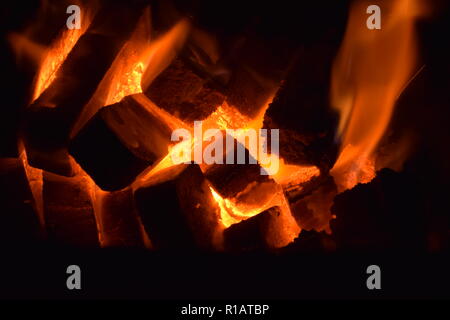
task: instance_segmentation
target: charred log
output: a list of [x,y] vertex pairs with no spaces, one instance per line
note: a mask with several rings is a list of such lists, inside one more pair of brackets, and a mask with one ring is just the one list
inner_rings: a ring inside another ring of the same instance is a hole
[[262,250],[266,248],[264,229],[270,219],[271,214],[269,210],[276,210],[276,208],[272,208],[248,219],[240,222],[231,226],[224,231],[224,246],[226,250],[233,251],[247,251]]
[[297,222],[302,229],[309,231],[314,230],[319,231],[330,231],[329,223],[332,218],[331,212],[331,208],[333,204],[333,201],[337,193],[336,185],[331,177],[325,178],[318,178],[316,183],[319,182],[321,183],[318,185],[312,182],[314,189],[308,193],[305,191],[300,199],[290,201],[290,205],[291,211]]
[[62,243],[74,246],[87,247],[99,247],[99,242],[96,221],[86,179],[84,176],[66,177],[44,172],[43,178],[44,182],[43,189],[44,215],[47,232],[49,240],[58,243]]
[[210,191],[209,186],[198,165],[181,165],[167,169],[149,181],[135,192],[135,201],[146,230],[152,242],[156,248],[167,249],[192,249],[196,248],[209,249],[217,248],[220,244],[220,226],[217,206]]
[[0,194],[0,215],[2,221],[0,225],[0,238],[5,240],[8,243],[19,243],[36,240],[42,238],[43,234],[39,221],[39,217],[35,202],[27,178],[23,163],[21,159],[13,158],[4,158],[0,160],[0,190],[3,190]]
[[336,197],[331,211],[337,216],[331,223],[331,227],[338,249],[375,250],[403,249],[410,250],[424,249],[426,245],[425,220],[420,213],[425,211],[423,204],[416,200],[420,198],[417,182],[411,179],[406,174],[399,174],[389,169],[382,169],[370,183],[358,185],[352,189],[344,192]]
[[337,117],[330,110],[328,94],[329,90],[329,76],[333,60],[338,48],[338,44],[329,39],[328,43],[314,44],[304,48],[294,66],[270,105],[265,115],[264,128],[280,128],[280,155],[287,163],[298,164],[315,164],[325,171],[331,167],[336,157],[336,149],[333,139],[335,131]]
[[285,216],[280,207],[273,207],[255,216],[240,222],[231,226],[224,231],[224,246],[226,250],[235,251],[251,251],[269,249],[273,249],[279,246],[275,245],[283,238],[285,237]]
[[102,245],[108,247],[144,247],[143,236],[141,232],[140,224],[134,204],[132,189],[128,188],[123,190],[112,192],[97,191],[96,196],[96,204],[95,209],[97,218],[99,221]]
[[336,250],[336,245],[334,240],[331,235],[327,234],[326,232],[322,232],[302,230],[298,237],[292,243],[285,247],[280,249],[280,252],[284,254],[311,253],[327,253],[332,252]]

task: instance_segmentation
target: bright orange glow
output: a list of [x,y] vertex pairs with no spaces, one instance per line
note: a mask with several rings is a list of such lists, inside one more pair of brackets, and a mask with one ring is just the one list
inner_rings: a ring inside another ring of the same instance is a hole
[[247,219],[258,214],[271,207],[272,207],[273,197],[265,203],[259,204],[256,208],[255,206],[241,205],[236,205],[235,201],[221,197],[214,189],[210,186],[211,193],[219,206],[220,210],[221,221],[223,225],[227,228],[231,225]]
[[25,56],[38,66],[37,74],[35,80],[34,88],[31,102],[37,99],[41,94],[52,82],[55,79],[57,71],[65,59],[84,31],[83,29],[75,30],[68,30],[68,29],[61,32],[57,39],[47,48],[30,40],[27,36],[13,33],[9,35],[9,39],[18,57]]
[[277,205],[280,209],[280,215],[274,220],[275,222],[271,224],[266,232],[266,240],[270,248],[281,248],[286,246],[295,240],[299,235],[301,231],[301,227],[297,223],[291,212],[289,204],[283,193],[279,193],[277,199]]
[[416,67],[416,41],[414,31],[414,23],[421,10],[418,4],[418,0],[381,1],[382,19],[381,30],[369,30],[366,26],[366,9],[371,3],[367,1],[355,2],[351,10],[344,40],[333,67],[331,89],[331,104],[340,114],[338,134],[342,142],[340,154],[331,172],[341,190],[351,188],[357,183],[370,181],[374,177],[373,160],[374,152],[389,123],[396,100],[413,74]]
[[[146,8],[133,34],[121,49],[90,101],[86,105],[71,134],[73,136],[99,108],[119,102],[125,97],[133,95],[139,104],[145,107],[173,129],[185,128],[194,131],[181,121],[153,104],[141,94],[162,71],[172,62],[183,46],[190,32],[190,23],[185,19],[180,21],[169,30],[154,40],[150,37],[150,9]],[[295,239],[301,230],[291,213],[289,205],[281,186],[292,184],[300,184],[320,175],[320,170],[314,166],[300,166],[287,164],[280,158],[280,167],[278,172],[271,177],[277,182],[251,183],[232,199],[222,198],[217,191],[210,187],[210,191],[220,210],[220,219],[224,228],[257,215],[275,206],[280,208],[280,213],[266,231],[267,241],[271,247],[284,247]],[[79,39],[86,31],[91,21],[92,14],[82,8],[83,16],[82,30],[63,29],[58,37],[49,48],[44,48],[22,36],[13,35],[11,38],[20,50],[29,51],[29,55],[35,55],[36,62],[39,67],[35,82],[33,101],[37,99],[56,78],[59,69]],[[253,130],[262,129],[265,113],[275,95],[275,91],[265,103],[258,107],[259,112],[253,119],[242,114],[234,107],[225,102],[203,122],[203,130],[212,129],[236,129]],[[105,199],[110,193],[100,189],[86,172],[78,165],[74,159],[70,158],[75,174],[73,178],[90,196],[95,215],[99,239],[102,246],[106,246],[107,240],[103,224],[106,214],[102,206]],[[131,187],[135,189],[159,179],[161,173],[177,165],[172,160],[173,147],[169,146],[167,155],[157,163],[140,174]],[[33,194],[41,211],[40,216],[43,225],[42,182],[42,170],[29,167],[25,152],[22,157]],[[140,221],[140,226],[145,242],[150,246],[148,238]],[[198,140],[180,142],[191,143],[192,149]],[[253,158],[258,159],[258,154],[250,154]],[[270,168],[270,163],[262,166]]]
[[109,105],[116,103],[126,96],[142,92],[141,82],[146,66],[143,61],[145,53],[151,42],[151,17],[150,10],[147,6],[136,27],[131,37],[126,43],[116,58],[108,73],[111,78],[108,96],[104,104]]
[[222,198],[211,186],[210,189],[214,198],[218,204],[220,211],[220,220],[225,228],[259,214],[272,207],[278,206],[280,210],[280,215],[272,219],[265,234],[267,244],[273,248],[280,248],[285,246],[292,242],[299,234],[301,230],[293,217],[288,203],[281,189],[267,202],[258,207],[248,208],[243,208],[238,206],[231,200]]
[[119,54],[111,68],[114,72],[110,72],[111,84],[108,95],[104,104],[109,105],[116,103],[126,96],[143,92],[143,88],[147,88],[156,76],[166,68],[173,60],[183,44],[189,31],[189,24],[186,20],[182,20],[157,39],[151,42],[151,28],[150,24],[151,18],[150,10],[148,7],[142,16],[134,33]]
[[[267,239],[271,247],[280,247],[285,246],[294,240],[298,235],[301,229],[297,224],[291,213],[288,203],[280,186],[277,187],[277,191],[273,194],[273,183],[267,183],[267,186],[263,185],[256,186],[256,189],[251,191],[252,197],[244,196],[245,200],[239,195],[232,199],[223,198],[219,193],[210,186],[211,193],[220,210],[220,219],[222,224],[225,228],[257,215],[274,206],[279,206],[283,215],[277,220],[277,224],[272,226],[268,232]],[[215,128],[223,130],[228,129],[239,129],[244,128],[241,134],[245,134],[245,129],[252,129],[257,130],[263,128],[264,115],[275,95],[275,92],[261,107],[257,116],[252,119],[243,115],[235,108],[229,105],[225,102],[203,122],[203,130]],[[280,169],[276,175],[271,176],[277,183],[281,184],[298,183],[307,181],[320,174],[320,170],[316,166],[305,167],[285,164],[282,158],[280,161]],[[170,154],[164,158],[160,163],[147,174],[143,180],[148,179],[164,169],[173,165]],[[254,185],[249,185],[240,193],[244,195],[247,188],[254,188]],[[201,169],[205,172],[209,166],[202,164]],[[184,141],[180,143],[191,143],[192,148],[197,141],[187,142]],[[250,154],[256,159],[259,157],[255,154]],[[270,163],[265,165],[270,167]]]
[[[238,110],[231,106],[229,106],[226,102],[221,106],[204,121],[203,128],[209,128],[230,129],[237,129],[241,128],[258,130],[263,128],[264,117],[267,110],[275,95],[274,92],[261,108],[259,113],[252,119],[251,119],[241,114]],[[270,176],[279,184],[283,185],[299,183],[308,181],[312,178],[320,175],[320,170],[315,166],[302,166],[286,164],[283,158],[279,158],[279,169],[277,173]],[[271,164],[270,162],[264,164],[260,163],[263,168],[270,168]],[[258,159],[258,155],[253,153],[249,150],[253,158]],[[244,134],[245,130],[241,132]]]
[[287,245],[293,241],[299,234],[301,230],[293,217],[288,203],[281,188],[270,197],[266,202],[251,206],[247,204],[237,205],[235,199],[226,199],[222,197],[211,187],[210,188],[211,192],[220,209],[220,221],[225,228],[257,215],[272,207],[276,206],[280,208],[280,215],[274,219],[272,219],[266,234],[266,240],[269,246],[275,248],[279,248]]
[[150,24],[151,20],[150,9],[147,7],[141,16],[130,38],[124,44],[120,50],[89,101],[84,107],[80,116],[71,132],[71,137],[74,137],[90,118],[102,107],[116,103],[122,100],[126,96],[141,93],[142,91],[140,84],[143,73],[145,70],[145,65],[141,60],[150,43],[151,37],[151,28]]
[[234,106],[230,105],[225,101],[222,105],[218,107],[216,111],[211,114],[208,118],[203,121],[203,126],[204,130],[211,129],[218,129],[222,130],[229,129],[252,129],[257,130],[262,128],[265,114],[270,104],[275,96],[274,92],[260,108],[259,106],[260,111],[258,113],[255,117],[251,118],[239,112]]
[[314,177],[318,177],[320,174],[320,169],[315,166],[306,166],[294,165],[286,164],[284,160],[281,157],[279,164],[279,169],[277,173],[271,176],[276,182],[282,185],[297,184],[311,180]]
[[83,22],[80,29],[69,29],[64,26],[60,33],[48,48],[33,42],[26,35],[10,34],[10,40],[17,54],[23,54],[27,56],[38,65],[38,70],[35,78],[32,98],[32,102],[38,98],[41,94],[53,81],[56,77],[58,70],[80,37],[85,33],[91,22],[96,10],[89,8],[84,8],[80,6],[83,13]]
[[[167,155],[155,164],[150,166],[139,175],[135,180],[132,185],[134,189],[147,184],[149,180],[158,175],[162,171],[166,169],[177,165],[173,160],[172,153],[174,152],[173,145],[169,145]],[[184,122],[173,116],[169,113],[155,106],[144,94],[132,96],[141,106],[145,107],[148,112],[161,119],[168,126],[173,130],[177,129],[182,128],[189,130],[189,126],[184,123]],[[192,147],[192,141],[183,141],[179,143],[191,143]]]
[[189,29],[189,24],[186,20],[182,20],[161,36],[155,40],[151,42],[151,28],[150,24],[151,18],[150,9],[146,8],[129,40],[123,46],[93,96],[84,108],[83,112],[74,127],[71,133],[72,137],[76,135],[86,122],[97,112],[100,107],[107,106],[118,102],[124,97],[135,94],[142,93],[144,88],[148,86],[155,77],[167,67],[176,55],[186,39]]
[[81,29],[64,30],[56,41],[51,46],[46,53],[43,61],[40,66],[36,80],[35,89],[33,95],[32,101],[36,100],[41,94],[53,81],[56,77],[56,73],[78,40],[85,31],[88,24],[89,26],[89,20],[87,24],[83,23],[83,28]]
[[126,96],[142,92],[142,89],[140,83],[144,69],[143,63],[139,62],[134,64],[131,69],[123,73],[122,81],[115,82],[115,88],[110,90],[110,96],[106,103],[108,105],[116,103]]
[[238,110],[224,102],[224,103],[215,110],[208,118],[204,120],[202,125],[204,130],[211,129],[221,129],[219,130],[246,128],[251,119],[241,114]]
[[135,190],[139,188],[148,184],[152,179],[156,177],[162,172],[166,169],[173,167],[178,164],[173,163],[172,156],[170,152],[169,153],[155,165],[149,167],[140,174],[135,180],[132,185],[133,189]]
[[[105,247],[109,246],[112,238],[108,230],[105,230],[104,224],[108,222],[105,221],[111,218],[107,217],[109,213],[103,209],[105,198],[112,193],[100,189],[92,179],[78,164],[71,156],[70,160],[74,169],[76,181],[81,185],[83,190],[86,190],[89,194],[94,211],[97,227],[100,246]],[[147,234],[144,229],[142,223],[138,217],[139,230],[144,244],[147,248],[151,248],[151,244]]]

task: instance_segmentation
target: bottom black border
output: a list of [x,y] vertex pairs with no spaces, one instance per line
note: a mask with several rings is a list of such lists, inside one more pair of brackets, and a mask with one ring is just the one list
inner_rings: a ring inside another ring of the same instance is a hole
[[[332,299],[342,300],[347,299],[450,299],[450,260],[447,253],[436,254],[393,252],[352,252],[325,254],[244,254],[240,255],[197,253],[165,253],[126,249],[75,250],[77,249],[39,247],[31,249],[12,248],[1,250],[0,275],[0,299],[53,299],[64,300],[105,299],[191,301],[266,301]],[[66,286],[68,265],[78,265],[81,269],[81,290],[69,290]],[[369,290],[365,283],[369,276],[366,271],[369,265],[378,265],[381,270],[381,290]]]

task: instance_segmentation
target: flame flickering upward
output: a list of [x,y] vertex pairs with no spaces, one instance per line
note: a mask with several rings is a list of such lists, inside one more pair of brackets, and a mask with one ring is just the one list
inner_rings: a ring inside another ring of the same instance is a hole
[[331,81],[331,104],[340,114],[338,133],[341,143],[340,154],[331,172],[340,190],[348,189],[359,183],[369,182],[375,176],[374,163],[374,152],[388,125],[397,99],[413,74],[416,67],[416,42],[414,24],[423,9],[419,5],[419,0],[398,0],[396,1],[379,1],[382,12],[382,19],[381,30],[369,30],[366,26],[366,20],[368,16],[365,9],[373,2],[355,2],[351,10],[344,40],[334,64]]
[[187,19],[183,19],[173,26],[171,29],[155,40],[147,47],[142,57],[142,62],[146,68],[141,81],[142,88],[145,90],[158,75],[170,64],[184,44],[189,33],[190,28],[190,24]]

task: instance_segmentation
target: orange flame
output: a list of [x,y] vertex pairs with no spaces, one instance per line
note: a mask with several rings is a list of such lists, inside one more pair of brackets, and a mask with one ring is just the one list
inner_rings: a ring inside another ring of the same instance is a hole
[[190,22],[186,19],[182,19],[167,32],[159,38],[152,42],[148,48],[145,51],[141,60],[146,70],[142,77],[141,85],[144,90],[148,88],[152,81],[171,63],[183,46],[186,40],[190,30]]
[[374,2],[355,2],[351,10],[347,29],[344,40],[333,67],[331,87],[331,104],[340,114],[338,134],[342,141],[340,154],[331,172],[341,190],[351,188],[357,183],[370,181],[375,175],[373,154],[387,127],[391,117],[396,100],[401,93],[413,73],[416,61],[416,41],[414,31],[414,23],[421,10],[417,0],[398,0],[396,1],[380,1],[382,13],[382,24],[380,30],[369,30],[366,26],[366,8]]

